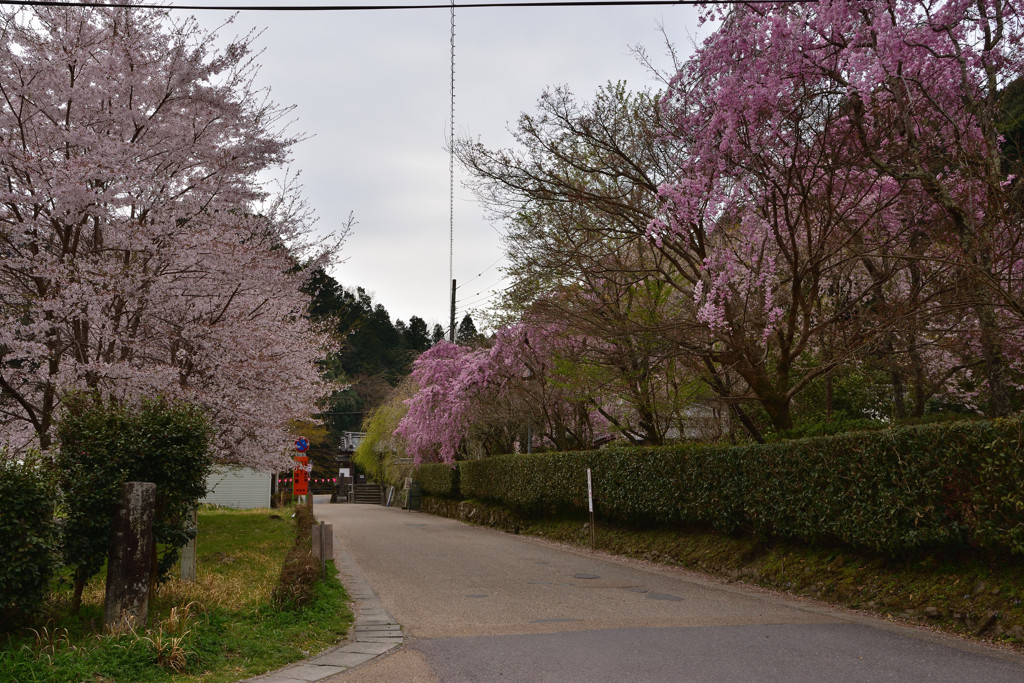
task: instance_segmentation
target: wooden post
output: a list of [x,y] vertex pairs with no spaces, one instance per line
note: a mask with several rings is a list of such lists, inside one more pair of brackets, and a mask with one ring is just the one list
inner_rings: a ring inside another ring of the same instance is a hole
[[326,560],[333,557],[333,525],[321,522],[312,527],[312,546],[313,556],[320,559],[322,578],[326,578]]
[[146,482],[126,482],[121,488],[121,503],[115,518],[108,561],[105,598],[104,625],[108,630],[117,630],[126,626],[141,627],[146,625],[148,613],[149,582],[151,565],[152,529],[155,507],[155,484]]

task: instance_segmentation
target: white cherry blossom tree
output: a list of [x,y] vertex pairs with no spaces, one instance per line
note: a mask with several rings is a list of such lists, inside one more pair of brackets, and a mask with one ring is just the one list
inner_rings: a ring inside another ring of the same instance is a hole
[[303,273],[297,263],[329,261],[341,243],[326,244],[312,239],[312,217],[292,182],[271,193],[261,181],[267,171],[282,168],[297,137],[284,131],[288,109],[275,106],[253,83],[255,65],[251,33],[217,50],[214,35],[200,29],[193,18],[175,22],[165,10],[95,6],[0,10],[0,440],[16,449],[33,444],[48,449],[63,395],[72,390],[90,391],[105,399],[129,400],[156,393],[205,405],[220,430],[215,459],[267,467],[283,464],[289,420],[310,415],[320,389],[314,364],[323,341],[310,329],[304,316],[308,300],[298,289]]

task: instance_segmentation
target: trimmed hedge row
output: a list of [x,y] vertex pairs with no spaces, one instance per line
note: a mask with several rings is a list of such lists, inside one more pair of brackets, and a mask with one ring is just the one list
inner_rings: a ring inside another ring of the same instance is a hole
[[414,474],[415,479],[420,485],[423,493],[427,495],[442,498],[459,498],[459,469],[451,465],[440,463],[423,464],[417,468]]
[[1024,556],[1024,421],[1015,419],[937,424],[741,447],[687,445],[662,448],[632,448],[538,455],[510,455],[459,463],[460,482],[448,484],[450,493],[440,494],[443,485],[423,485],[430,495],[460,496],[504,505],[526,516],[586,509],[586,468],[592,468],[596,513],[605,518],[628,522],[653,522],[708,526],[726,533],[742,532],[814,542],[834,542],[896,556],[924,549],[978,548]]

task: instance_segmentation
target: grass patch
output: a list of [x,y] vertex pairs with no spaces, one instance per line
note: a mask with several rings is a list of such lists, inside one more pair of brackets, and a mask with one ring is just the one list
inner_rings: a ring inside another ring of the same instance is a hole
[[62,586],[51,597],[44,622],[35,628],[7,636],[0,643],[0,668],[5,680],[58,682],[101,681],[200,681],[212,683],[234,681],[268,671],[327,648],[343,637],[352,623],[347,596],[331,564],[328,580],[315,582],[312,600],[307,606],[291,609],[276,607],[271,597],[285,558],[295,541],[295,526],[288,510],[234,510],[203,508],[199,513],[196,583],[185,583],[175,578],[162,585],[150,609],[150,627],[111,635],[102,633],[103,577],[95,578],[83,595],[83,609],[78,617],[65,616],[70,599],[69,586]]
[[[1024,575],[1017,560],[969,555],[942,557],[923,554],[899,562],[839,548],[812,547],[802,544],[729,536],[704,530],[657,527],[653,528],[619,525],[598,521],[596,528],[597,548],[605,552],[695,570],[734,582],[752,584],[855,609],[869,611],[889,619],[930,626],[953,633],[1007,643],[1024,652]],[[455,502],[425,497],[423,511],[582,547],[590,547],[590,529],[584,516],[572,516],[540,520],[523,519],[494,506],[469,501]]]

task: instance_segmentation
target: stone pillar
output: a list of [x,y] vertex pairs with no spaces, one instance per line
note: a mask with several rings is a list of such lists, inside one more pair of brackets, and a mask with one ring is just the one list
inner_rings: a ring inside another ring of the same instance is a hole
[[119,629],[125,626],[144,627],[147,621],[150,569],[151,571],[152,528],[155,509],[155,483],[127,482],[122,485],[120,506],[115,517],[108,562],[106,585],[104,624],[107,629]]
[[[183,581],[191,583],[195,582],[196,578],[196,565],[197,537],[194,536],[182,549],[181,553],[180,568],[180,576]],[[197,509],[193,507],[189,515],[190,527],[197,530]]]

